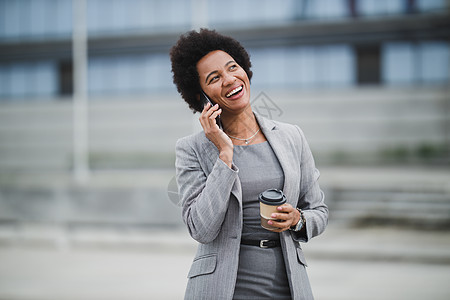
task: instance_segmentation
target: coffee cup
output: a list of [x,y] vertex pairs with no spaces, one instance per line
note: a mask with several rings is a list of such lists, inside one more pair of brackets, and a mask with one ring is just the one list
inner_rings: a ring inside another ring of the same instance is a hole
[[267,221],[272,220],[278,221],[276,219],[271,217],[272,213],[277,213],[277,207],[284,204],[286,201],[286,197],[281,190],[275,189],[269,189],[259,194],[260,209],[261,225],[264,229],[271,230],[277,229],[279,228],[269,225]]

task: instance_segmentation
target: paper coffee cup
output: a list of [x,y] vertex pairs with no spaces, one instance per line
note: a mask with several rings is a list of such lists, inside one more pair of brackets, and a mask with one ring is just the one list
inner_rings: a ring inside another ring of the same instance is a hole
[[268,222],[270,220],[277,220],[273,218],[272,219],[271,214],[277,212],[277,207],[285,203],[286,201],[286,197],[281,190],[275,189],[269,189],[259,194],[261,225],[264,229],[270,230],[278,229],[279,228],[269,225]]

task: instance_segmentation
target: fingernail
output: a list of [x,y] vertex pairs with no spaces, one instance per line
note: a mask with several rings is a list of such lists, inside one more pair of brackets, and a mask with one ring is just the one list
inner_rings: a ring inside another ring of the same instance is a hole
[[271,216],[272,218],[276,218],[277,216],[274,212]]
[[273,225],[273,223],[270,219],[268,222],[269,225]]
[[282,209],[282,207],[277,207],[277,208],[280,212]]

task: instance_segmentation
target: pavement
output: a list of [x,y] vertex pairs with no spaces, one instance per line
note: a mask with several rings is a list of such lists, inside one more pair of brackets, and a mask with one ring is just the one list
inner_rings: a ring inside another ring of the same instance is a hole
[[[0,222],[0,300],[101,300],[182,299],[187,281],[186,277],[196,250],[197,243],[191,239],[184,227],[179,227],[179,214],[177,210],[177,221],[170,226],[150,227],[105,226],[95,227],[88,224],[65,227],[49,221],[41,223],[11,222]],[[308,273],[316,300],[328,300],[393,299],[397,300],[450,299],[450,230],[436,227],[432,230],[391,226],[369,227],[351,227],[330,218],[330,224],[323,234],[302,245],[308,265]],[[390,187],[407,191],[436,191],[445,195],[450,194],[450,173],[448,169],[327,168],[322,170],[321,184],[326,187],[336,188],[359,187],[383,190]],[[161,172],[130,174],[125,172],[96,174],[90,184],[95,187],[122,186],[126,188],[148,187],[149,181],[156,186],[166,186],[173,174],[168,170],[162,177]],[[31,176],[26,178],[7,178],[13,187],[20,181],[20,187],[45,187],[50,178]],[[55,175],[55,186],[71,186],[71,179]]]
[[[130,300],[147,299],[182,299],[187,280],[186,276],[195,252],[196,244],[183,228],[168,230],[159,229],[118,231],[89,229],[65,231],[59,229],[41,228],[22,228],[21,236],[8,234],[5,230],[0,232],[0,300],[32,300],[68,299],[72,300],[123,299]],[[302,245],[309,265],[308,272],[316,299],[450,299],[450,231],[425,231],[388,227],[353,228],[337,226],[331,223],[324,234]]]

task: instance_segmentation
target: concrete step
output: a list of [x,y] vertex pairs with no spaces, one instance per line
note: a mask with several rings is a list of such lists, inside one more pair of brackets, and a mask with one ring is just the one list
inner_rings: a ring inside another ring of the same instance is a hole
[[347,222],[360,224],[369,223],[392,223],[417,226],[434,227],[446,227],[450,228],[450,194],[443,191],[434,191],[422,192],[370,190],[363,190],[341,190],[332,192],[332,200],[330,204],[331,217],[338,222]]

